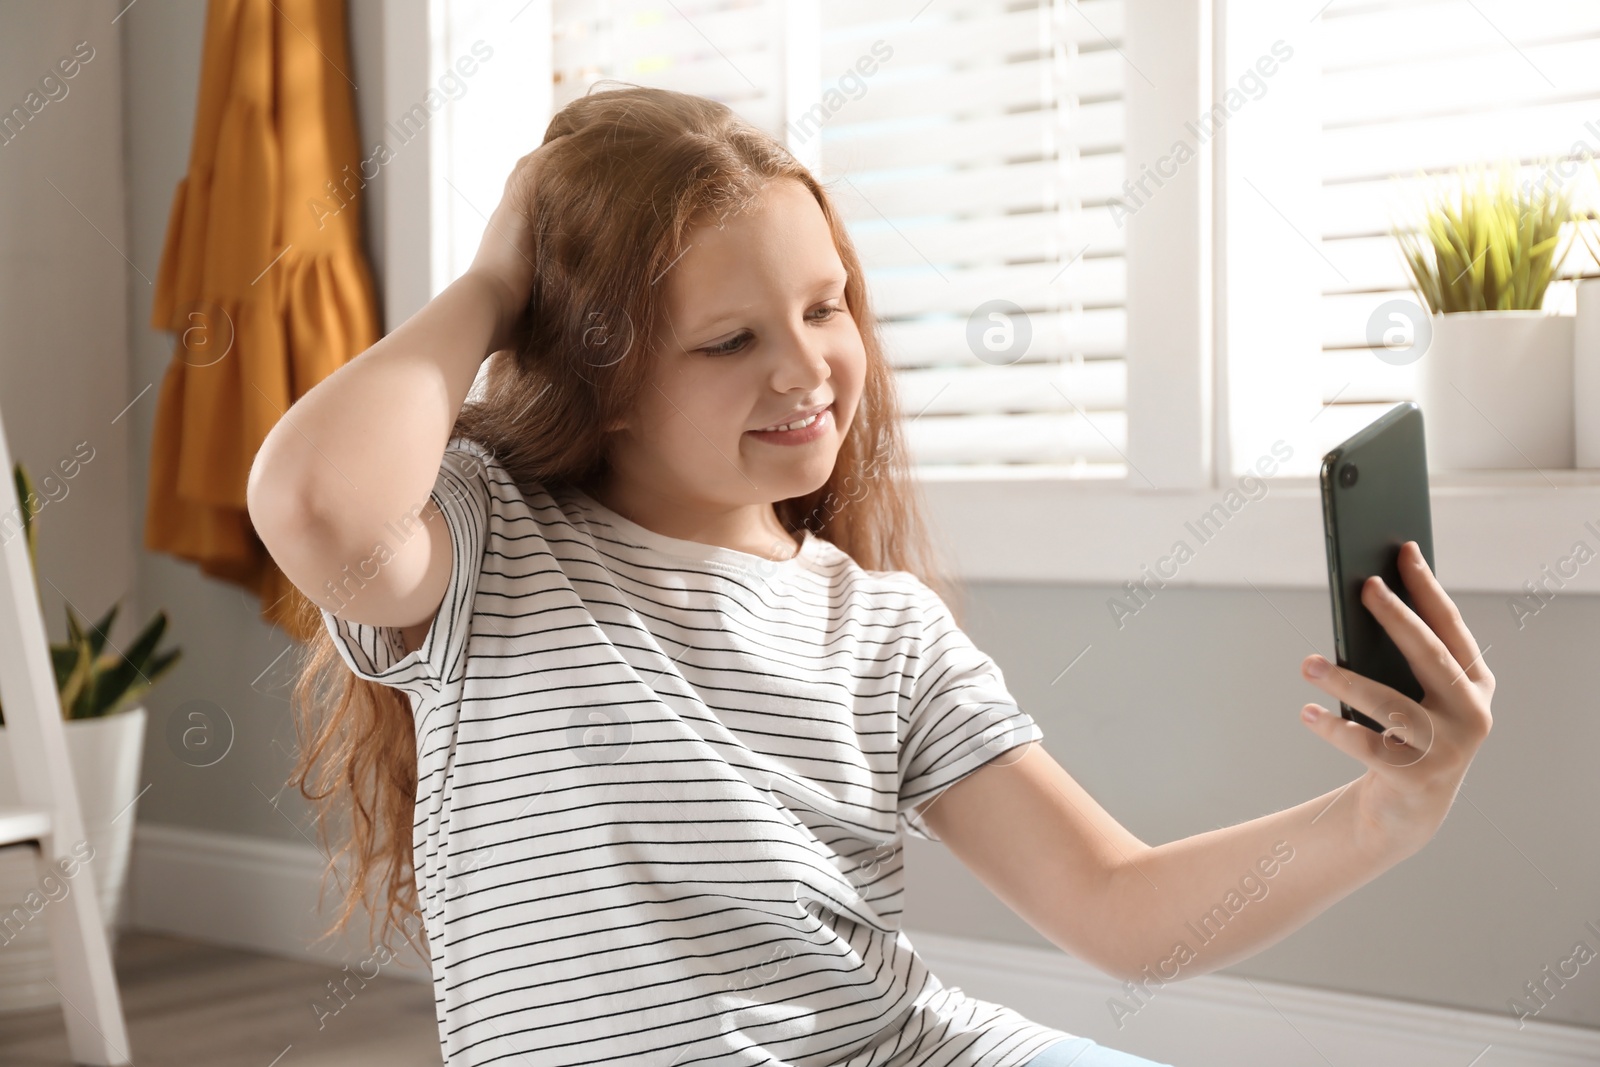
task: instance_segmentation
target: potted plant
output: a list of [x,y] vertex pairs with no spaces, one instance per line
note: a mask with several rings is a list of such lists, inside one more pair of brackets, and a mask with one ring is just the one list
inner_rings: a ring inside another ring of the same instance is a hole
[[[50,646],[68,752],[75,779],[87,843],[93,850],[87,866],[113,944],[131,845],[146,717],[144,706],[131,703],[177,663],[179,650],[156,652],[168,620],[161,611],[123,652],[105,651],[106,639],[121,603],[117,603],[92,627],[83,627],[69,604],[67,608],[68,640]],[[43,893],[32,849],[0,850],[0,1013],[58,1005],[60,997],[46,979],[55,976],[43,915],[33,915],[25,904],[31,893],[54,899],[63,889]],[[13,470],[30,560],[37,570],[32,484],[20,462]],[[8,733],[0,713],[0,806],[19,806]]]
[[1394,229],[1414,288],[1431,313],[1432,340],[1418,364],[1418,402],[1425,414],[1426,449],[1430,468],[1572,468],[1574,444],[1571,392],[1573,381],[1573,315],[1553,315],[1542,310],[1548,286],[1573,245],[1562,233],[1576,219],[1568,192],[1545,181],[1518,186],[1510,163],[1502,163],[1493,177],[1486,168],[1459,172],[1457,189],[1439,188],[1426,207],[1420,230]]

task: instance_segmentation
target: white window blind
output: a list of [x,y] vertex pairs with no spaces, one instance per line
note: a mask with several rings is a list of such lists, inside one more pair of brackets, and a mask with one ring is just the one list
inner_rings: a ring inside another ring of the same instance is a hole
[[[888,353],[897,370],[910,455],[921,472],[976,476],[1034,472],[1117,478],[1126,474],[1125,280],[1122,232],[1110,210],[1123,181],[1121,0],[956,0],[826,1],[786,11],[776,2],[555,2],[555,108],[607,77],[711,96],[780,137],[802,159],[818,159],[817,175],[828,185],[858,247]],[[1006,301],[1021,312],[978,320],[978,355],[969,339],[969,318],[991,301]],[[821,25],[796,27],[796,11],[816,12]]]
[[[1323,276],[1322,400],[1333,405],[1319,422],[1330,446],[1399,400],[1413,399],[1417,362],[1395,365],[1379,360],[1367,343],[1368,320],[1381,303],[1394,298],[1416,298],[1389,224],[1417,216],[1430,178],[1452,178],[1456,167],[1510,159],[1519,165],[1519,180],[1541,180],[1550,157],[1581,159],[1584,152],[1600,155],[1600,5],[1590,0],[1445,0],[1396,2],[1336,0],[1321,15],[1323,71],[1320,84],[1322,201],[1321,234],[1328,265]],[[1561,277],[1595,273],[1581,240],[1565,261]],[[1544,308],[1571,312],[1572,289],[1570,281],[1552,283]],[[1572,177],[1569,186],[1582,204],[1592,186]]]
[[[835,109],[822,130],[821,171],[849,220],[898,376],[912,457],[925,474],[939,467],[992,475],[1057,466],[1085,475],[1126,475],[1123,233],[1108,207],[1123,185],[1121,18],[1120,0],[1082,3],[951,1],[929,6],[910,22],[915,6],[823,0],[822,70],[843,73],[880,41],[894,51],[868,79],[866,91]],[[995,299],[1020,307],[1030,339],[1025,352],[1016,350],[1021,322],[984,318],[979,331],[996,331],[974,351],[968,326],[972,313]]]
[[783,137],[783,87],[784,53],[782,0],[555,0],[553,7],[553,111],[557,111],[587,91],[596,81],[609,78],[704,96],[726,104],[739,115],[779,138]]

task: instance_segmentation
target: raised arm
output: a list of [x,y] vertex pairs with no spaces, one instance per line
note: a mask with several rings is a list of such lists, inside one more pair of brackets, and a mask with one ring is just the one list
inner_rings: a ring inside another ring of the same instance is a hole
[[1123,828],[1037,743],[1003,755],[934,798],[923,819],[992,892],[1056,945],[1119,978],[1158,984],[1200,974],[1244,959],[1279,940],[1349,893],[1423,847],[1445,818],[1473,756],[1493,726],[1489,706],[1495,684],[1472,637],[1412,542],[1402,548],[1401,568],[1417,613],[1374,577],[1363,589],[1363,600],[1403,652],[1426,692],[1419,705],[1391,688],[1331,665],[1323,675],[1312,673],[1321,656],[1310,657],[1301,665],[1308,681],[1392,727],[1383,736],[1316,705],[1306,723],[1325,740],[1368,765],[1366,774],[1345,786],[1269,816],[1150,847]]
[[334,610],[323,590],[325,581],[339,582],[342,568],[370,558],[374,544],[392,540],[386,531],[415,513],[424,520],[421,533],[406,540],[349,605],[348,617],[360,623],[408,625],[428,620],[443,594],[449,573],[449,539],[430,498],[453,426],[484,358],[511,345],[510,330],[530,290],[532,275],[527,208],[541,149],[522,157],[513,171],[470,268],[392,332],[312,388],[293,405],[268,434],[253,463],[247,487],[247,506],[256,531],[284,573],[308,596]]

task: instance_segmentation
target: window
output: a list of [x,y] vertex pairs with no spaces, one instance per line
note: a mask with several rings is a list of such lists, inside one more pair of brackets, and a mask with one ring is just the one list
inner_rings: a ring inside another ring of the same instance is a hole
[[[1323,252],[1321,361],[1317,376],[1321,400],[1331,405],[1323,432],[1329,448],[1394,403],[1414,397],[1416,363],[1394,365],[1377,359],[1368,346],[1368,322],[1380,304],[1395,298],[1415,299],[1389,225],[1413,217],[1432,177],[1450,177],[1458,166],[1514,160],[1524,181],[1541,181],[1553,156],[1578,161],[1600,152],[1600,4],[1560,0],[1513,4],[1491,0],[1412,2],[1337,0],[1323,12],[1319,166]],[[1562,278],[1595,273],[1594,263],[1579,240],[1563,264]],[[1553,283],[1544,306],[1571,314],[1574,296],[1571,281]],[[1552,177],[1576,176],[1589,168],[1586,162]],[[1574,194],[1583,197],[1593,184],[1573,181]]]
[[[718,98],[787,144],[829,186],[862,255],[933,522],[966,579],[1087,581],[1122,586],[1184,535],[1184,523],[1213,506],[1287,439],[1294,459],[1276,465],[1273,488],[1183,568],[1182,583],[1326,587],[1315,475],[1322,452],[1412,390],[1408,370],[1381,362],[1365,343],[1365,320],[1382,300],[1410,292],[1388,227],[1415,175],[1510,154],[1533,174],[1541,157],[1600,155],[1600,9],[1585,0],[1335,0],[1319,10],[1264,0],[664,0],[428,0],[427,5],[384,5],[384,119],[414,112],[418,101],[449,97],[417,142],[386,165],[383,256],[391,327],[466,268],[514,160],[539,142],[551,113],[601,77],[670,87]],[[1549,550],[1540,531],[1578,529],[1600,504],[1593,472],[1514,472],[1435,481],[1435,533],[1453,588],[1519,592]],[[443,75],[469,53],[480,62],[447,87]],[[1562,273],[1597,273],[1580,246]],[[1546,306],[1571,302],[1558,283]]]
[[1112,219],[1111,202],[1122,185],[1122,60],[1115,47],[1120,30],[1120,0],[1091,0],[1081,6],[1047,0],[946,0],[936,5],[829,0],[781,6],[772,0],[586,2],[560,0],[554,4],[554,108],[580,95],[598,79],[613,78],[706,95],[775,134],[829,186],[859,249],[889,358],[897,365],[909,450],[920,469],[957,469],[968,477],[1050,466],[1059,474],[1120,478],[1126,441],[1125,298],[1122,232]]
[[703,0],[677,3],[664,0],[555,0],[552,20],[554,93],[552,113],[586,92],[595,81],[609,78],[709,97],[729,106],[741,116],[781,139],[785,121],[784,74],[785,65],[782,0]]
[[1082,4],[969,2],[931,5],[910,23],[897,6],[822,0],[822,68],[833,97],[824,97],[819,170],[845,212],[868,278],[889,353],[897,367],[910,450],[919,467],[959,467],[969,476],[993,475],[996,464],[1070,466],[1076,474],[1121,477],[1126,471],[1125,277],[1122,233],[1110,207],[1123,185],[1122,58],[1114,48],[1122,26],[1120,0]]

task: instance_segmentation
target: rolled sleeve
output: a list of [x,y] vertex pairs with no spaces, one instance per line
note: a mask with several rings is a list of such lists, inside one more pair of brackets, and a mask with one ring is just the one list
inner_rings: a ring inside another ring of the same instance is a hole
[[324,623],[343,661],[357,676],[402,690],[421,698],[438,694],[446,680],[455,678],[462,667],[485,548],[491,501],[488,467],[493,460],[481,446],[463,438],[453,438],[445,451],[431,496],[442,517],[452,544],[451,572],[445,594],[420,647],[407,653],[401,627],[358,623],[321,608]]
[[919,667],[899,753],[899,811],[901,823],[913,837],[936,841],[940,839],[912,809],[981,767],[1026,743],[1043,739],[1042,731],[1032,717],[1020,708],[1010,694],[1000,667],[976,646],[956,624],[944,601],[921,583],[923,619]]

